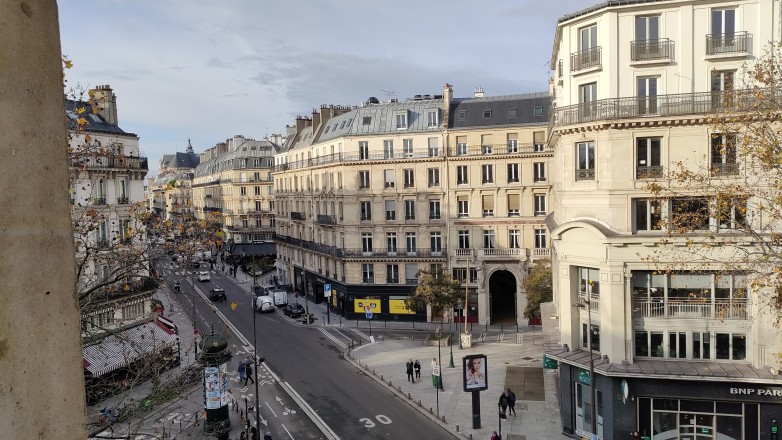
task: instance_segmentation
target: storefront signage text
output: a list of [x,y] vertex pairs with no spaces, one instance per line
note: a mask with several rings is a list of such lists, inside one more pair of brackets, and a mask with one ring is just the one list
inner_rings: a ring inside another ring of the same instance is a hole
[[730,394],[735,395],[750,395],[765,396],[782,397],[782,389],[758,388],[730,388]]

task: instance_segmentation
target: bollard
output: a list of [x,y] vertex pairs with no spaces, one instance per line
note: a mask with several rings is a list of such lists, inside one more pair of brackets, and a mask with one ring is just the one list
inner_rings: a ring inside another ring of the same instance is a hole
[[384,376],[382,375],[380,377],[382,382],[384,380]]
[[460,432],[460,428],[459,424],[456,424],[456,432]]
[[469,440],[473,440],[473,436],[471,432],[469,435]]
[[432,408],[431,407],[429,408],[430,414],[433,414],[434,413]]
[[393,387],[393,385],[392,381],[389,380],[388,383],[389,386]]
[[398,386],[397,388],[399,392],[402,392],[401,387],[402,386]]
[[420,399],[418,402],[419,407],[423,406],[422,405],[422,401]]
[[446,419],[444,415],[442,416],[442,420],[445,424],[446,420]]
[[408,397],[406,398],[411,399],[411,395],[408,391],[407,396]]

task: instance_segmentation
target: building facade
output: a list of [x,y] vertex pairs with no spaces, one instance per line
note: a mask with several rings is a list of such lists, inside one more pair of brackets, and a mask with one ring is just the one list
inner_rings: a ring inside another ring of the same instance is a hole
[[[609,2],[561,18],[557,25],[551,64],[555,69],[552,85],[555,97],[550,144],[555,149],[552,173],[555,195],[547,222],[551,235],[554,293],[559,322],[561,346],[547,348],[547,356],[559,361],[563,432],[588,438],[625,439],[634,431],[648,439],[769,439],[772,421],[782,415],[782,380],[776,355],[782,348],[780,335],[769,315],[757,306],[760,293],[752,290],[745,274],[705,261],[666,261],[668,251],[706,234],[729,233],[735,217],[718,219],[715,213],[684,236],[668,236],[664,221],[683,214],[681,200],[655,200],[649,183],[667,185],[665,175],[679,163],[711,170],[713,179],[735,179],[741,176],[734,155],[719,152],[725,136],[709,123],[709,115],[725,110],[742,64],[762,55],[766,43],[779,40],[779,2],[775,0],[704,1],[684,0],[637,1]],[[659,270],[669,263],[678,263],[677,270]],[[700,208],[688,206],[708,213],[708,201]],[[732,256],[715,254],[722,263]],[[692,194],[707,200],[709,194]]]
[[192,214],[192,182],[196,168],[200,162],[200,158],[194,151],[188,138],[188,146],[185,152],[177,152],[173,154],[167,154],[162,157],[159,164],[159,174],[148,181],[147,188],[147,195],[151,211],[161,219],[172,220],[182,216]]
[[278,278],[317,302],[323,301],[326,284],[331,286],[330,306],[338,313],[349,318],[365,315],[364,305],[370,304],[376,319],[399,320],[431,319],[420,310],[417,314],[404,306],[404,299],[416,292],[418,270],[443,269],[461,281],[469,295],[467,307],[463,304],[452,312],[455,320],[463,320],[466,312],[468,322],[515,322],[526,303],[520,283],[532,258],[546,255],[545,233],[539,235],[540,250],[534,252],[535,228],[544,229],[545,208],[534,215],[534,191],[547,197],[546,166],[552,155],[543,146],[550,102],[548,94],[485,97],[479,89],[471,99],[453,99],[451,86],[446,85],[442,95],[420,95],[403,102],[392,100],[382,103],[373,98],[360,108],[324,106],[310,117],[298,117],[289,148],[275,157],[275,180],[277,203]]

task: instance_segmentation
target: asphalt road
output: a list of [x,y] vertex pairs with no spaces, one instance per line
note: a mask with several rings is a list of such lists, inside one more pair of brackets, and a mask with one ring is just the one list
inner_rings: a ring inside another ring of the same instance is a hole
[[[291,386],[331,429],[342,439],[353,439],[452,438],[449,434],[344,359],[342,347],[326,337],[318,325],[300,326],[280,311],[256,315],[258,353],[266,359],[266,364],[281,380]],[[211,287],[218,286],[224,288],[228,298],[227,302],[217,304],[218,308],[247,339],[252,342],[253,319],[250,294],[236,286],[233,282],[213,273],[211,282],[196,282],[196,286],[206,294]],[[266,414],[263,403],[261,413],[268,421],[274,438],[313,439],[324,438],[319,431],[312,431],[312,423],[295,423],[283,430],[274,425],[276,418]],[[196,304],[198,314],[217,326],[222,324],[209,318],[218,319],[208,306],[199,300]],[[263,388],[258,395],[267,402],[282,396],[270,396],[266,391],[272,388]],[[404,377],[404,360],[400,360],[400,377]],[[231,310],[231,302],[237,302],[237,310]]]

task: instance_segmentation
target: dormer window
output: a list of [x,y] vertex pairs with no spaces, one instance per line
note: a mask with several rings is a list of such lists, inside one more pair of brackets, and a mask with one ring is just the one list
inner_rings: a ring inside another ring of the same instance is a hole
[[457,114],[457,119],[460,120],[465,120],[466,118],[466,110],[460,110]]
[[395,116],[395,121],[396,129],[406,129],[407,127],[407,114],[408,113],[405,112],[401,113],[396,113]]
[[373,119],[369,116],[364,116],[362,122],[363,125],[366,126],[371,125],[371,120]]
[[483,115],[484,118],[491,118],[492,116],[492,111],[490,110],[484,110]]

